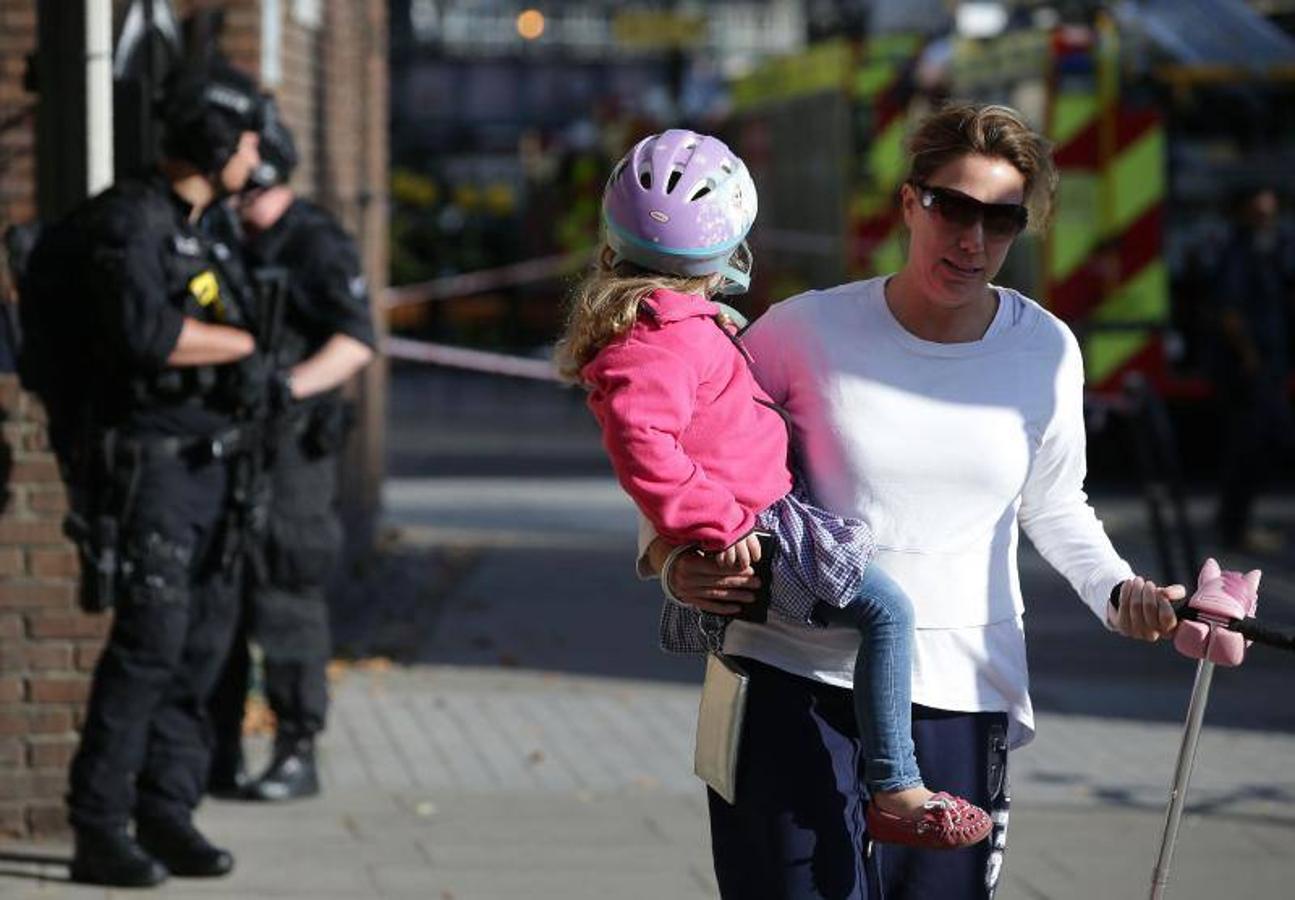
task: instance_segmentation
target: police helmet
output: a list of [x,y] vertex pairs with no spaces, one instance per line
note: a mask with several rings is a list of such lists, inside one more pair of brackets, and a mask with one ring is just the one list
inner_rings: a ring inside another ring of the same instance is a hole
[[299,158],[291,132],[281,117],[274,98],[266,94],[262,103],[262,118],[259,136],[259,153],[262,163],[254,169],[249,179],[252,186],[264,188],[287,183],[298,162]]
[[181,69],[168,80],[161,103],[160,116],[163,127],[163,153],[167,156],[185,160],[208,174],[219,172],[234,154],[243,132],[261,130],[262,103],[254,82],[248,76],[226,64],[217,62],[205,67]]

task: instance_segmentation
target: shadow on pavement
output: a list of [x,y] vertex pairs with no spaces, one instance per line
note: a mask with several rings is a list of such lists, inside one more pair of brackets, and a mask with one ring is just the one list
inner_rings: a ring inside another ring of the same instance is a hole
[[[66,855],[23,850],[2,849],[0,853],[0,879],[11,880],[28,880],[43,883],[70,883],[66,868],[71,865],[71,858]],[[51,874],[45,867],[58,867],[59,875]]]
[[383,656],[399,662],[554,671],[621,678],[700,683],[700,660],[661,653],[655,640],[661,592],[654,582],[642,583],[632,578],[632,545],[624,552],[559,548],[389,549],[375,564],[373,572],[334,607],[335,642],[340,655],[351,657]]
[[[595,426],[576,392],[549,385],[398,367],[393,373],[389,420],[390,476],[385,508],[393,535],[375,563],[349,584],[334,612],[339,649],[352,655],[383,655],[396,661],[515,668],[692,683],[701,680],[699,660],[666,656],[655,647],[660,588],[633,579],[634,524],[632,511],[609,475]],[[1020,557],[1034,704],[1039,711],[1153,722],[1182,721],[1195,667],[1165,643],[1149,647],[1108,634],[1056,573],[1023,540]],[[1205,724],[1295,733],[1295,658],[1254,647],[1241,670],[1218,670]],[[1116,545],[1139,571],[1155,575],[1156,567],[1141,500],[1126,493],[1097,499]],[[1266,571],[1260,611],[1295,624],[1295,564],[1287,557],[1260,560]],[[1248,567],[1253,560],[1224,558],[1228,568]]]

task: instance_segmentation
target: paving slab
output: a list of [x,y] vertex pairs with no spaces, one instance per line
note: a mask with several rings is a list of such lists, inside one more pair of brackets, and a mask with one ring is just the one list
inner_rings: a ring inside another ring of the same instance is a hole
[[[277,807],[210,801],[199,810],[199,826],[238,855],[234,875],[214,881],[174,880],[152,894],[160,897],[311,898],[417,897],[423,900],[714,899],[703,791],[689,772],[700,668],[697,660],[660,654],[654,643],[659,589],[630,577],[635,533],[629,507],[607,471],[592,425],[577,393],[397,373],[393,384],[386,554],[357,575],[355,589],[335,610],[339,651],[349,661],[333,686],[333,710],[320,755],[325,792],[317,799]],[[1023,543],[1021,563],[1038,738],[1011,757],[1012,821],[1000,900],[1082,900],[1146,896],[1194,667],[1166,646],[1148,648],[1107,635],[1054,572]],[[1289,659],[1256,647],[1242,669],[1217,673],[1168,894],[1174,900],[1292,896],[1295,873],[1295,673]],[[67,845],[0,847],[0,897],[66,898],[140,895],[67,885]],[[1095,499],[1114,541],[1141,571],[1157,571],[1140,498],[1116,492]],[[1264,567],[1263,614],[1295,623],[1295,558],[1289,550],[1262,557],[1227,555],[1229,568]],[[1295,533],[1295,497],[1272,496],[1260,502],[1260,518]],[[1210,501],[1200,496],[1191,503],[1191,517],[1205,536]],[[259,738],[250,745],[256,763],[269,749]]]

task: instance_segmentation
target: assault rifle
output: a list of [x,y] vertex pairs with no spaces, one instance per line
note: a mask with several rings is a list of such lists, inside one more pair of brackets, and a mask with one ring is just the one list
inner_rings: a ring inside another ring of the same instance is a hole
[[[243,410],[243,428],[247,436],[243,449],[234,462],[232,474],[232,507],[221,557],[222,568],[228,571],[242,558],[247,561],[256,585],[267,581],[267,566],[264,552],[272,495],[272,469],[281,432],[280,421],[283,411],[274,396],[273,385],[267,380],[267,389],[255,404]],[[276,371],[283,330],[283,320],[289,272],[283,267],[267,266],[252,271],[257,301],[255,330],[258,346],[265,354],[271,382]]]

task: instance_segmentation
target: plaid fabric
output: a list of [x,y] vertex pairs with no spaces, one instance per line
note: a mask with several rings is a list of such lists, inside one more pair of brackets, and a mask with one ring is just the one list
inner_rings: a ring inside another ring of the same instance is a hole
[[[819,602],[840,608],[856,600],[864,573],[876,549],[871,529],[861,520],[839,516],[810,504],[799,481],[793,491],[759,514],[756,528],[773,533],[777,545],[771,588],[771,612],[791,622],[820,626],[813,613]],[[658,627],[661,649],[675,653],[705,652],[709,647],[702,629],[721,638],[730,618],[706,613],[665,598]]]

